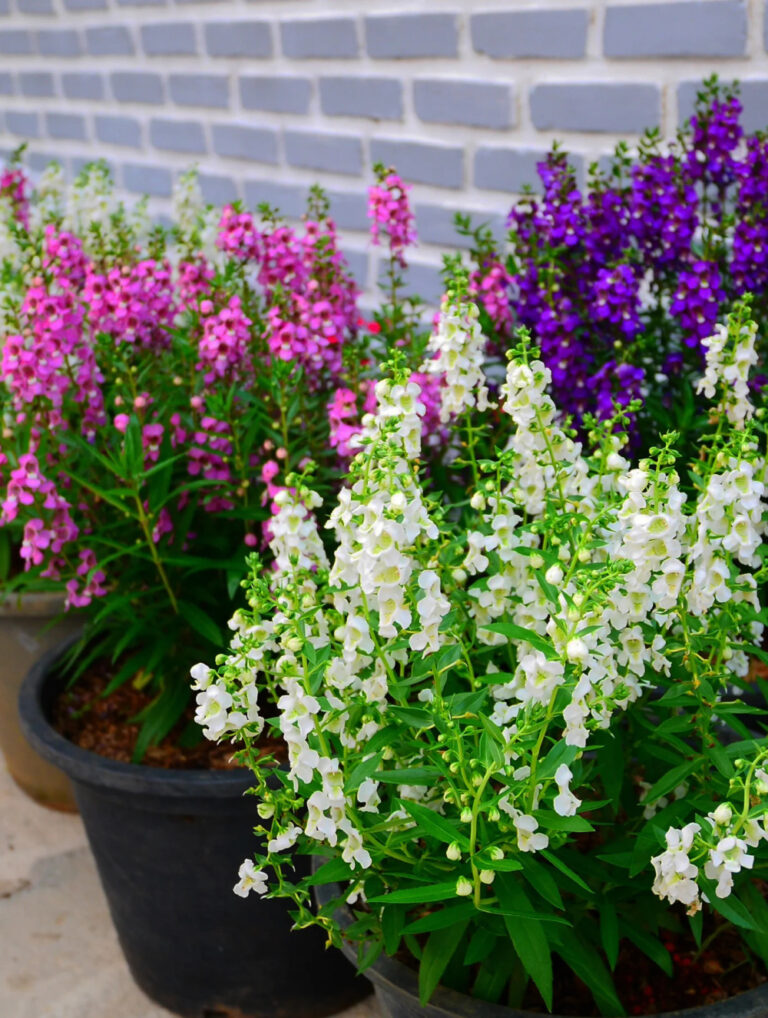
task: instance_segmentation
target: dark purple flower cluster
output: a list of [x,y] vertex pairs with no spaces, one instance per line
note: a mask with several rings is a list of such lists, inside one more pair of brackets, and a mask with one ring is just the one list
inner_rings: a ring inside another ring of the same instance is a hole
[[659,378],[672,389],[701,371],[704,340],[732,301],[751,290],[757,317],[768,316],[768,141],[763,135],[745,136],[739,121],[742,108],[735,92],[710,79],[700,94],[695,112],[676,142],[664,146],[657,131],[648,132],[632,157],[622,144],[606,169],[592,168],[585,191],[579,189],[576,171],[556,146],[538,166],[541,194],[525,196],[510,212],[509,307],[515,321],[530,327],[553,376],[554,396],[578,420],[586,410],[604,417],[636,396],[647,394]]

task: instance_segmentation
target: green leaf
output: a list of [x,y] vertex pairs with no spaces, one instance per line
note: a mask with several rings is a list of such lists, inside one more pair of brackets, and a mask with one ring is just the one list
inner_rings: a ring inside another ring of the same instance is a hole
[[476,915],[476,909],[473,902],[465,900],[459,904],[445,907],[421,917],[411,922],[405,927],[403,932],[415,934],[430,932],[452,925]]
[[197,605],[191,602],[181,600],[177,602],[179,613],[197,633],[223,651],[225,646],[225,641],[220,628],[210,616]]
[[553,811],[543,809],[535,811],[535,817],[542,828],[554,831],[559,831],[583,833],[594,831],[593,825],[583,817],[577,815],[569,817],[562,817]]
[[348,794],[357,790],[364,780],[374,775],[381,762],[381,752],[374,753],[367,759],[360,762],[352,771],[349,777],[345,783],[345,790]]
[[564,906],[560,892],[554,879],[545,867],[532,858],[524,858],[522,869],[526,879],[542,898],[558,909],[563,909]]
[[626,923],[623,931],[625,936],[671,978],[673,974],[673,968],[671,956],[667,950],[657,938],[639,929],[631,923]]
[[[542,925],[537,920],[518,916],[514,920],[510,917],[505,917],[505,924],[515,950],[525,970],[537,986],[547,1007],[551,1012],[553,999],[553,986],[551,957],[549,944]],[[498,898],[503,907],[518,911],[532,911],[531,904],[527,896],[520,886],[516,877],[501,874],[496,877],[495,886]]]
[[591,894],[591,889],[577,873],[563,862],[556,854],[549,850],[545,850],[540,853],[547,861],[580,887],[586,892]]
[[333,858],[328,860],[318,867],[318,869],[307,878],[306,883],[311,886],[318,886],[330,883],[336,883],[340,881],[349,880],[353,875],[350,866],[340,858]]
[[601,1013],[612,1018],[618,1015],[624,1016],[626,1012],[618,997],[611,977],[598,953],[592,945],[574,930],[567,930],[560,934],[560,941],[555,949],[569,967],[589,988]]
[[175,682],[164,689],[156,700],[142,711],[142,722],[135,746],[132,759],[134,763],[139,763],[150,746],[159,744],[168,734],[180,718],[189,701],[189,688],[185,682]]
[[494,933],[482,925],[473,934],[464,957],[463,964],[466,966],[471,966],[488,957],[492,950],[498,938]]
[[697,881],[709,899],[711,907],[735,925],[743,929],[752,930],[757,930],[758,926],[746,906],[732,893],[728,898],[718,898],[716,892],[717,885],[715,881],[707,879],[700,871]]
[[407,706],[390,705],[387,710],[387,719],[391,717],[411,727],[418,729],[430,728],[434,726],[434,720],[431,713],[425,709]]
[[375,778],[383,783],[394,784],[419,785],[430,785],[436,780],[442,777],[441,771],[434,767],[421,767],[379,771],[374,774]]
[[540,651],[548,660],[559,660],[560,656],[551,643],[536,632],[512,623],[506,622],[502,623],[494,623],[478,627],[505,636],[512,642],[526,642],[535,649]]
[[405,799],[400,801],[404,808],[417,824],[421,830],[447,844],[457,841],[464,851],[469,849],[469,838],[457,828],[452,822],[428,808],[418,803]]
[[408,911],[404,907],[391,906],[382,909],[381,916],[382,933],[385,949],[388,955],[393,956],[398,950]]
[[401,889],[382,895],[368,899],[370,903],[387,905],[402,904],[416,904],[448,900],[456,897],[456,880],[452,881]]
[[464,934],[469,920],[467,919],[445,928],[437,930],[431,933],[424,948],[419,969],[419,997],[421,1005],[426,1005],[437,986]]
[[701,765],[701,760],[698,756],[690,760],[686,761],[670,770],[651,787],[643,801],[645,805],[651,806],[676,788]]
[[617,914],[613,903],[604,898],[599,904],[601,942],[609,963],[610,969],[614,971],[618,958],[620,942]]

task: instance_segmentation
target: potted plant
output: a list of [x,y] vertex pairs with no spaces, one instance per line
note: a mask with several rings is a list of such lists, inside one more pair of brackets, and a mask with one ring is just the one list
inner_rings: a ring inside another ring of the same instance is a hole
[[[51,185],[31,206],[28,224],[14,227],[19,253],[16,288],[9,290],[0,397],[3,425],[0,522],[17,541],[19,590],[55,585],[82,622],[82,638],[33,667],[20,697],[23,729],[35,748],[70,775],[120,940],[136,980],[152,997],[181,1014],[197,1016],[231,1008],[248,1016],[325,1014],[339,1009],[366,992],[366,985],[323,951],[323,937],[315,930],[287,954],[291,922],[284,904],[272,903],[262,910],[235,898],[222,909],[233,836],[248,836],[254,817],[250,775],[228,751],[211,753],[192,717],[188,675],[190,665],[219,645],[244,572],[242,551],[263,541],[262,526],[282,470],[296,466],[309,451],[322,466],[318,480],[330,490],[336,469],[325,406],[334,387],[346,379],[343,355],[347,345],[364,354],[367,334],[360,328],[355,289],[319,196],[314,198],[317,215],[300,230],[291,230],[265,208],[259,218],[231,207],[219,212],[201,207],[192,175],[180,181],[173,229],[162,231],[116,201],[104,167],[90,166],[65,194]],[[201,887],[200,867],[223,875],[216,895]],[[312,977],[295,979],[295,964]]]
[[[369,974],[387,1016],[680,1014],[753,1018],[768,1011],[768,910],[762,892],[768,860],[768,745],[744,724],[765,723],[732,692],[765,619],[756,592],[765,570],[765,442],[761,411],[755,415],[748,388],[756,331],[746,301],[704,343],[707,364],[699,386],[710,403],[710,429],[690,464],[674,452],[675,434],[663,434],[636,467],[627,459],[627,406],[602,423],[590,417],[585,445],[559,419],[547,390],[552,378],[523,329],[498,398],[514,429],[509,445],[478,461],[469,431],[463,462],[476,473],[470,498],[451,505],[420,470],[420,391],[397,366],[376,386],[377,411],[367,419],[346,483],[330,514],[330,556],[317,529],[318,496],[300,474],[278,501],[271,525],[274,568],[268,578],[253,558],[248,603],[231,621],[237,637],[229,653],[195,671],[199,718],[212,738],[238,740],[251,763],[260,802],[259,849],[242,867],[240,889],[294,902],[298,926],[317,924]],[[478,311],[459,290],[445,302],[433,346],[472,378]],[[445,396],[454,427],[488,398],[481,377]],[[281,771],[257,751],[265,730],[287,746],[289,769]],[[295,865],[308,854],[319,860],[313,875],[297,879]],[[323,906],[312,912],[313,889]]]
[[553,398],[579,423],[584,413],[610,417],[616,400],[626,406],[632,398],[643,397],[643,405],[628,423],[634,447],[646,451],[661,427],[678,430],[690,453],[701,431],[693,391],[702,366],[704,341],[738,298],[750,291],[759,328],[758,349],[765,350],[765,320],[768,310],[768,143],[764,131],[745,132],[738,87],[725,85],[713,77],[704,82],[692,113],[671,143],[656,128],[645,133],[634,152],[622,141],[612,156],[590,166],[582,185],[577,166],[557,144],[537,166],[537,189],[515,203],[508,214],[510,248],[501,248],[488,227],[472,225],[467,216],[456,217],[459,230],[470,247],[473,294],[481,309],[483,329],[494,347],[506,350],[515,322],[531,328],[553,377]]

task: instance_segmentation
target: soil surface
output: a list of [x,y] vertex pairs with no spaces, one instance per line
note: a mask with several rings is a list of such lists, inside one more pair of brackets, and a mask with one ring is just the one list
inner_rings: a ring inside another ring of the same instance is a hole
[[[673,974],[668,977],[653,961],[624,939],[614,975],[617,992],[629,1015],[651,1015],[697,1007],[722,1001],[765,983],[768,978],[763,967],[745,956],[739,934],[725,928],[711,945],[699,954],[690,932],[665,936],[663,942],[672,958]],[[555,956],[554,960],[555,1014],[590,1017],[600,1015],[587,988]],[[534,987],[526,996],[523,1008],[538,1013],[548,1013]]]
[[[152,697],[144,690],[135,688],[129,680],[107,696],[103,695],[110,679],[109,668],[98,664],[92,671],[78,678],[73,686],[62,691],[55,702],[51,720],[57,731],[79,747],[119,762],[132,762],[140,725],[133,720],[151,701]],[[240,766],[233,758],[234,748],[228,744],[218,745],[201,736],[193,745],[178,745],[193,719],[194,709],[192,704],[184,716],[161,743],[148,749],[141,761],[143,765],[169,769],[233,769]]]

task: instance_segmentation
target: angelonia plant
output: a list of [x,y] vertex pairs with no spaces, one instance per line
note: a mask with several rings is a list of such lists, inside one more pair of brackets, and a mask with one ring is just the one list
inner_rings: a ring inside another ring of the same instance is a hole
[[[275,500],[268,557],[252,556],[246,606],[233,614],[230,650],[192,670],[200,721],[210,739],[233,741],[253,770],[261,824],[254,857],[243,862],[235,892],[290,898],[299,927],[318,923],[338,945],[341,937],[358,944],[361,969],[384,953],[407,952],[418,966],[421,1001],[427,1002],[439,981],[480,998],[519,1006],[524,998],[558,1011],[553,958],[589,987],[601,1014],[626,1014],[611,972],[627,943],[672,974],[667,933],[689,933],[699,945],[735,931],[746,953],[768,962],[768,910],[757,882],[768,874],[768,756],[761,713],[739,700],[753,647],[766,621],[757,590],[765,571],[766,468],[763,411],[754,409],[749,389],[757,329],[746,299],[702,341],[706,361],[698,386],[708,403],[709,429],[691,463],[679,458],[675,433],[662,433],[634,467],[627,455],[629,405],[602,421],[587,416],[583,443],[552,401],[552,374],[523,328],[510,351],[498,409],[510,422],[511,440],[489,457],[476,457],[472,427],[462,457],[473,477],[468,497],[451,504],[423,470],[420,389],[395,357],[376,387],[376,409],[366,416],[344,485],[321,531],[311,467],[294,474]],[[477,308],[460,288],[446,296],[437,326],[435,350],[454,374],[442,389],[442,420],[469,422],[491,397],[474,365],[481,342]],[[324,885],[332,900],[314,912],[312,890]],[[315,875],[301,877],[297,861],[315,856]]]
[[[654,129],[647,132],[634,152],[621,142],[612,157],[590,166],[585,186],[580,185],[577,165],[557,145],[538,166],[540,194],[526,196],[512,207],[508,219],[509,248],[500,247],[487,225],[473,228],[467,216],[456,217],[460,232],[470,238],[473,288],[491,349],[505,351],[516,323],[531,328],[552,376],[552,392],[560,407],[579,423],[585,413],[609,418],[617,401],[624,405],[641,396],[644,405],[628,420],[634,448],[646,449],[654,442],[660,420],[697,438],[693,386],[704,365],[704,341],[738,298],[751,292],[761,350],[767,342],[763,326],[768,310],[768,136],[762,132],[747,134],[741,125],[742,106],[736,89],[710,78],[699,93],[694,112],[670,144]],[[761,389],[767,380],[761,371],[751,383]]]
[[[172,224],[151,227],[144,202],[130,210],[118,199],[105,164],[91,164],[68,186],[60,167],[51,165],[33,191],[19,165],[12,163],[0,176],[0,297],[2,373],[0,384],[0,577],[5,595],[38,589],[61,590],[68,609],[78,609],[85,626],[84,645],[76,651],[79,670],[105,658],[113,671],[109,690],[131,678],[151,693],[137,753],[166,735],[189,703],[189,665],[222,641],[221,630],[245,572],[243,548],[262,546],[269,537],[270,504],[284,476],[309,457],[317,465],[316,482],[323,493],[334,492],[357,422],[349,423],[350,402],[373,399],[363,368],[377,372],[369,346],[374,336],[385,356],[389,343],[410,341],[413,321],[402,314],[393,333],[361,317],[358,290],[340,250],[325,196],[314,189],[302,225],[290,228],[266,205],[255,215],[234,205],[218,210],[203,204],[194,172],[182,176],[175,189]],[[383,171],[371,198],[377,241],[387,240],[390,260],[404,266],[403,247],[415,239],[405,189],[397,176]],[[394,208],[382,204],[386,195],[397,195]]]

